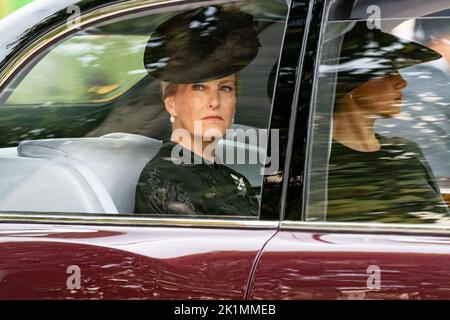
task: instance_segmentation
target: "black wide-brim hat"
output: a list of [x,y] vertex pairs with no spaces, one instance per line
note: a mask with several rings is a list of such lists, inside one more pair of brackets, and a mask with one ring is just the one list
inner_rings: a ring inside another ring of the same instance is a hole
[[363,83],[372,79],[381,77],[388,74],[397,72],[397,70],[419,64],[435,60],[442,57],[439,53],[427,47],[420,44],[382,31],[376,28],[369,28],[366,21],[349,21],[344,24],[340,23],[336,23],[335,29],[328,30],[329,34],[334,32],[338,34],[330,40],[326,41],[327,48],[336,47],[341,47],[339,59],[334,58],[330,56],[322,60],[321,64],[322,68],[321,73],[322,77],[328,73],[332,73],[337,74],[336,101]]
[[172,17],[163,23],[152,33],[145,50],[144,57],[144,66],[150,75],[162,81],[176,84],[202,82],[221,78],[238,72],[250,63],[256,56],[260,46],[253,16],[243,12],[234,6],[227,7],[216,5],[209,6],[187,11]]

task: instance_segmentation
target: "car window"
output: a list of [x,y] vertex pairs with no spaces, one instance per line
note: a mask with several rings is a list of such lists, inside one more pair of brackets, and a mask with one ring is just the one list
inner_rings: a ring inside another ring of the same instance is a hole
[[59,44],[46,55],[17,86],[5,104],[6,106],[10,105],[63,104],[91,104],[109,101],[122,94],[144,77],[144,73],[141,67],[143,54],[147,36],[107,34],[105,35],[81,34],[72,37]]
[[[153,214],[195,216],[248,217],[257,219],[264,166],[275,74],[282,43],[288,9],[287,1],[239,1],[231,4],[176,6],[156,12],[139,12],[83,28],[50,46],[27,63],[0,94],[0,166],[6,174],[0,181],[0,211],[9,211]],[[174,141],[174,129],[185,129],[191,134],[189,123],[197,121],[223,134],[210,137],[213,158],[198,158],[198,153],[182,145],[183,137]],[[178,158],[191,151],[188,165],[172,162],[169,167],[164,162],[173,147],[179,147]],[[157,68],[179,58],[183,54],[181,67],[171,69]],[[168,39],[175,34],[177,39],[169,41],[160,41],[158,37]],[[203,20],[191,20],[200,16]]]
[[425,7],[421,4],[404,1],[395,2],[396,9],[395,14],[389,8],[394,3],[387,1],[376,1],[370,5],[364,1],[358,1],[350,13],[337,5],[329,5],[328,17],[322,28],[322,40],[320,46],[320,64],[317,69],[309,150],[305,214],[306,221],[405,223],[449,223],[450,153],[450,94],[448,89],[450,82],[450,13],[448,4],[433,0]]

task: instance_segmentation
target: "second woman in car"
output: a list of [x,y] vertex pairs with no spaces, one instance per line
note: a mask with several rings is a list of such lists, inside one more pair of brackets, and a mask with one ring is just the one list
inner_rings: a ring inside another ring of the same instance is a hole
[[351,30],[345,35],[342,46],[340,65],[352,67],[340,69],[337,77],[336,100],[333,116],[333,142],[330,155],[328,183],[328,221],[370,221],[408,223],[433,222],[437,219],[448,216],[448,209],[442,197],[434,175],[419,146],[414,142],[401,137],[386,137],[375,132],[375,120],[399,116],[402,104],[403,90],[407,84],[398,71],[399,69],[440,58],[438,53],[417,43],[401,39],[377,29],[368,29],[365,21],[355,22]]

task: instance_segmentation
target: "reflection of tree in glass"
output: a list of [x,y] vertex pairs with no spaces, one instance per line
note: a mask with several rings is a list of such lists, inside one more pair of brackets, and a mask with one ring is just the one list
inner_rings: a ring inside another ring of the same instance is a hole
[[[22,104],[61,103],[86,103],[100,100],[105,101],[123,93],[143,77],[146,73],[142,69],[142,55],[145,45],[145,37],[135,36],[114,36],[82,35],[71,38],[60,44],[41,60],[17,87],[7,102],[10,105]],[[111,91],[104,88],[99,89],[93,87],[109,87]],[[139,69],[143,72],[135,72]]]

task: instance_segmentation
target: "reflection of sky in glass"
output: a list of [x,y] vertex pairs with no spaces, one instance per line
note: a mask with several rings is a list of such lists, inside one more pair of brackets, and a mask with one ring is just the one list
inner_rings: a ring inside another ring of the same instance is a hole
[[355,59],[349,62],[341,63],[337,65],[329,65],[321,64],[319,67],[319,73],[334,73],[339,72],[348,71],[353,74],[363,74],[371,70],[383,69],[386,65],[390,61],[386,59],[377,59],[367,57]]

